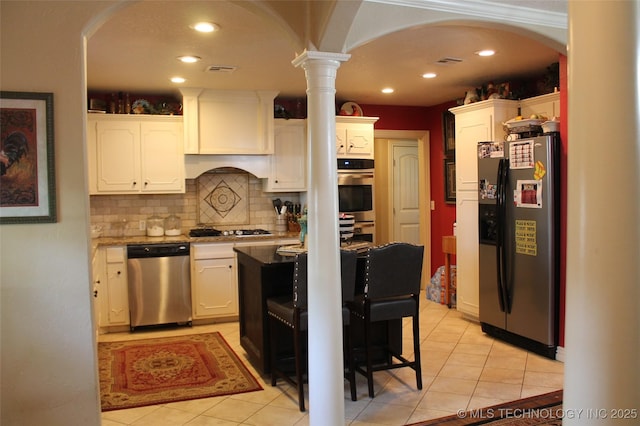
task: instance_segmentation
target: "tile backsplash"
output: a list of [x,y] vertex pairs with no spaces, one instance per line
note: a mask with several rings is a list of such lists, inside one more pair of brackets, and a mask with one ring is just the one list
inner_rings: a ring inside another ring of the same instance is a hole
[[[145,230],[141,230],[139,225],[141,220],[145,221],[152,216],[158,216],[164,218],[172,214],[181,218],[182,233],[187,234],[190,229],[199,225],[198,220],[201,202],[198,198],[198,179],[186,179],[186,190],[185,194],[94,195],[90,196],[91,225],[101,225],[103,230],[102,236],[113,237],[118,236],[118,224],[125,223],[124,236],[138,236],[147,234]],[[240,225],[226,225],[219,223],[204,223],[217,229],[261,228],[274,231],[276,217],[272,200],[278,198],[296,203],[300,202],[300,194],[296,192],[288,193],[267,193],[262,191],[262,180],[248,173],[248,223]]]

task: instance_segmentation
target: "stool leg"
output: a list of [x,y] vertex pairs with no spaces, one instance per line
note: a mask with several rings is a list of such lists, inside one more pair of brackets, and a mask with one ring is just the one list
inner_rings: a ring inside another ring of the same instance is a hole
[[421,364],[420,348],[419,331],[419,321],[418,306],[418,302],[416,299],[416,311],[413,317],[413,329],[414,351],[414,367],[416,374],[417,389],[422,390]]
[[296,322],[294,333],[294,353],[295,361],[296,379],[298,391],[299,407],[300,411],[305,412],[304,387],[301,354],[302,336],[301,338],[302,333],[299,329],[299,318]]
[[351,397],[352,402],[357,400],[357,394],[355,376],[354,359],[352,340],[350,334],[351,331],[349,326],[345,324],[344,328],[345,344],[347,348],[347,375],[350,387]]
[[271,316],[269,316],[270,340],[271,340],[270,351],[271,381],[271,385],[275,387],[277,383],[276,366],[276,348],[275,339],[272,337],[275,336],[275,319]]
[[371,352],[372,352],[370,331],[370,316],[368,311],[368,307],[366,305],[365,310],[364,328],[365,330],[365,343],[367,375],[368,389],[369,397],[374,399],[373,367],[372,362],[371,358],[372,358]]

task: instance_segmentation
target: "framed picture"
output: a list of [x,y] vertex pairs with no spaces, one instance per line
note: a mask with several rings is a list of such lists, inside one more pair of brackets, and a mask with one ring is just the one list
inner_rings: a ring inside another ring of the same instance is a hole
[[31,223],[47,223],[56,222],[57,218],[54,160],[53,93],[30,93],[1,91],[0,96],[0,224]]
[[444,152],[445,156],[453,156],[455,152],[455,115],[449,111],[445,111],[443,114],[443,130]]
[[456,181],[455,164],[455,160],[447,157],[444,161],[444,171],[445,193],[445,203],[455,203],[456,199]]

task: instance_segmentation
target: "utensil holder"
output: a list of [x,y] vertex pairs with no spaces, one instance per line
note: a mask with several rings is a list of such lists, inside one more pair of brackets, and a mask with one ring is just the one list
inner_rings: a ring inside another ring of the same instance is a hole
[[286,233],[288,229],[288,223],[286,215],[282,214],[281,214],[276,217],[276,223],[275,228],[276,232],[281,233]]

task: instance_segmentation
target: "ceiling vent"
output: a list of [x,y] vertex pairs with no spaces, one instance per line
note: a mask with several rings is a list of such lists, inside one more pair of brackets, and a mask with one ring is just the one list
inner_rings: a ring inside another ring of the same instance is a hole
[[234,72],[237,68],[236,66],[218,65],[211,65],[206,68],[207,73],[208,72],[221,73],[230,73]]
[[436,63],[445,65],[452,64],[456,64],[462,62],[462,59],[458,58],[450,57],[445,57],[436,61]]

